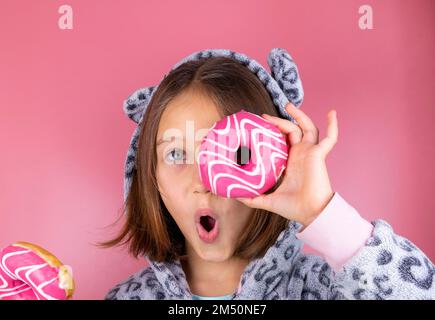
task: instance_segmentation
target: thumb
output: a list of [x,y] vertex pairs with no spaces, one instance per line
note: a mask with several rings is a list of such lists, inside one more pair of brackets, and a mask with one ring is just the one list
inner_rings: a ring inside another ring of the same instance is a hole
[[249,207],[254,208],[262,209],[270,211],[270,206],[269,204],[268,197],[264,195],[262,195],[252,198],[236,198],[236,199],[244,204]]

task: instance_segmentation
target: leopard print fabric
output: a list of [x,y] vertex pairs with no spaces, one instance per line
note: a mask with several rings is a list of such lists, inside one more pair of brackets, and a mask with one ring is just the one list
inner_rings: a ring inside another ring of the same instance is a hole
[[[363,300],[404,299],[435,299],[435,287],[433,283],[435,267],[428,257],[410,241],[394,233],[392,227],[383,220],[375,220],[373,233],[364,246],[338,271],[334,271],[324,259],[318,256],[301,253],[302,243],[295,235],[302,226],[296,222],[289,222],[287,228],[281,232],[276,242],[262,258],[251,260],[241,277],[239,289],[234,295],[233,300],[341,300],[359,299]],[[168,263],[160,263],[148,260],[149,266],[112,288],[105,298],[106,300],[131,299],[192,299],[186,277],[179,261]]]

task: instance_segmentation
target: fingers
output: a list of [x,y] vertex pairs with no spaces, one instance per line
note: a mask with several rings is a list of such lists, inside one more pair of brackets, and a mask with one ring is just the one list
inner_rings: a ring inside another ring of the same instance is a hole
[[271,210],[271,206],[270,199],[267,195],[262,195],[252,198],[237,198],[235,199],[239,201],[247,206],[252,208],[256,208],[270,211]]
[[328,119],[327,134],[326,136],[323,140],[319,142],[318,146],[321,148],[325,155],[330,152],[336,143],[338,139],[338,125],[337,114],[336,110],[331,110],[328,114]]
[[288,103],[285,108],[288,113],[297,121],[299,125],[302,130],[303,135],[302,142],[307,142],[313,144],[317,144],[319,140],[319,131],[312,121],[304,112],[297,108],[291,103]]
[[267,120],[269,121],[278,127],[283,133],[288,134],[290,139],[291,145],[294,145],[298,143],[302,140],[302,132],[301,128],[290,121],[277,117],[266,114],[261,115]]
[[283,132],[289,135],[291,144],[293,145],[301,142],[305,142],[317,145],[318,144],[324,153],[325,155],[331,151],[338,138],[338,123],[336,115],[336,110],[331,110],[328,114],[328,121],[327,136],[319,143],[319,131],[312,121],[304,112],[297,108],[289,102],[286,107],[287,112],[296,120],[299,126],[288,120],[266,114],[261,115],[267,120],[268,120],[274,124]]

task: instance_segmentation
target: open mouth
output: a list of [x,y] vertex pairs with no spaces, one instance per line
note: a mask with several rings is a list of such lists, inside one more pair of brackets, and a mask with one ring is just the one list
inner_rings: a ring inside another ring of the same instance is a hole
[[199,238],[203,241],[207,243],[212,243],[218,237],[219,231],[219,221],[214,213],[209,209],[201,209],[196,212],[196,226]]
[[210,232],[214,227],[216,223],[216,221],[213,217],[206,215],[208,216],[201,216],[200,219],[200,223],[204,229],[208,232]]

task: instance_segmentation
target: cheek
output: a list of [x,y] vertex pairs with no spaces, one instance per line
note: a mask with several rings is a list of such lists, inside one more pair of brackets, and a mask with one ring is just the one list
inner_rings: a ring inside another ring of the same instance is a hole
[[252,217],[255,210],[234,199],[225,199],[223,205],[222,203],[222,208],[225,208],[225,211],[229,213],[229,220],[237,230],[243,229]]
[[235,199],[229,198],[228,200],[227,198],[228,204],[228,206],[235,212],[239,212],[241,215],[246,216],[251,214],[256,210],[252,208],[247,206],[241,202]]
[[156,172],[156,177],[160,193],[168,208],[173,206],[170,204],[172,203],[176,204],[181,202],[185,199],[183,182],[187,179],[183,178],[182,170],[172,167],[176,167],[174,165],[168,166],[162,165],[164,166],[158,166]]
[[191,219],[186,219],[186,211],[189,206],[183,184],[183,180],[187,180],[179,172],[173,172],[177,170],[168,170],[168,168],[161,168],[156,170],[156,176],[159,189],[160,195],[165,206],[180,229],[183,234],[189,227],[188,223]]
[[251,219],[255,210],[242,204],[241,206],[237,206],[237,210],[236,208],[235,211],[238,216],[238,224],[243,230],[247,224],[248,224],[250,219]]

